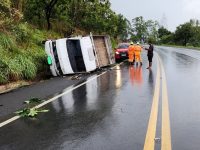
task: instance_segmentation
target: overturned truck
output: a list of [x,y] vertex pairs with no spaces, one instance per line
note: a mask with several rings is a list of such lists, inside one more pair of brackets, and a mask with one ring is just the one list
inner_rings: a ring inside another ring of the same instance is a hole
[[104,67],[115,63],[115,61],[109,36],[87,36],[83,37],[79,36],[80,37],[62,38],[64,39],[53,40],[49,40],[45,42],[45,50],[48,56],[48,64],[49,64],[52,75],[55,76],[71,74],[77,73],[90,72],[95,70],[98,68]]

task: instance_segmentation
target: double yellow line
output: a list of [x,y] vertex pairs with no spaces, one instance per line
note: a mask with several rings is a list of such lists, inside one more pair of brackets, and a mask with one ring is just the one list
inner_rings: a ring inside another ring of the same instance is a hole
[[171,144],[171,133],[170,126],[169,107],[168,100],[167,87],[166,78],[164,69],[163,64],[161,60],[157,54],[158,70],[157,68],[156,82],[154,94],[153,99],[150,116],[147,130],[146,137],[144,145],[144,150],[154,150],[155,146],[155,142],[156,130],[158,114],[159,99],[160,91],[160,85],[161,75],[162,77],[162,117],[161,142],[161,150],[170,150],[172,149]]

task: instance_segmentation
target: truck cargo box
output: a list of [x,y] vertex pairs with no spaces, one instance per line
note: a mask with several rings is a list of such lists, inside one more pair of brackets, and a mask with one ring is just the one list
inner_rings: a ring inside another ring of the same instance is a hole
[[110,38],[109,36],[99,35],[92,35],[91,37],[94,44],[94,49],[96,52],[97,58],[96,62],[97,60],[97,67],[104,67],[115,63],[114,55],[112,50],[112,46],[111,43]]

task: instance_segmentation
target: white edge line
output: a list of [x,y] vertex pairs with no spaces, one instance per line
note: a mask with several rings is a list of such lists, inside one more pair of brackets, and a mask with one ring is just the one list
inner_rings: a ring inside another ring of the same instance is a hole
[[[76,87],[70,86],[71,88],[63,93],[56,96],[48,100],[47,100],[44,102],[32,108],[40,108],[54,101],[60,97],[78,88],[91,81],[95,79],[108,72],[109,71],[104,71],[104,72],[92,78],[77,86]],[[10,123],[15,121],[20,118],[22,117],[19,116],[15,116],[5,121],[0,123],[0,128]],[[122,64],[124,63],[122,62],[119,64],[118,64],[111,68],[112,69],[116,68],[116,67],[121,65]]]

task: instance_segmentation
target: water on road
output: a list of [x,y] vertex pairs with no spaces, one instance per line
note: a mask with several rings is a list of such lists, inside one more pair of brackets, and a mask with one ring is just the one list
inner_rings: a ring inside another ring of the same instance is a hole
[[[158,67],[162,68],[156,60],[156,54],[154,57],[153,69],[150,71],[146,69],[148,62],[144,51],[143,58],[144,65],[142,67],[138,66],[130,66],[125,63],[114,68],[101,75],[94,75],[86,79],[86,83],[70,92],[68,92],[42,108],[51,110],[47,113],[40,114],[36,119],[21,118],[1,128],[0,129],[0,150],[19,150],[23,149],[30,150],[45,150],[43,149],[53,150],[57,149],[62,150],[119,150],[123,149],[128,150],[142,150],[145,142],[154,93]],[[200,145],[199,141],[200,137],[200,91],[200,80],[199,76],[200,72],[200,53],[196,51],[192,51],[188,50],[162,47],[156,47],[155,49],[163,64],[165,73],[169,107],[169,118],[172,150],[195,150],[200,149]],[[155,149],[161,149],[163,131],[161,130],[163,117],[163,103],[162,99],[163,91],[159,91],[159,99],[158,112],[156,124],[156,133]],[[162,88],[164,83],[162,73],[160,79],[162,83],[157,87]],[[66,89],[62,91],[65,92],[70,89]]]

